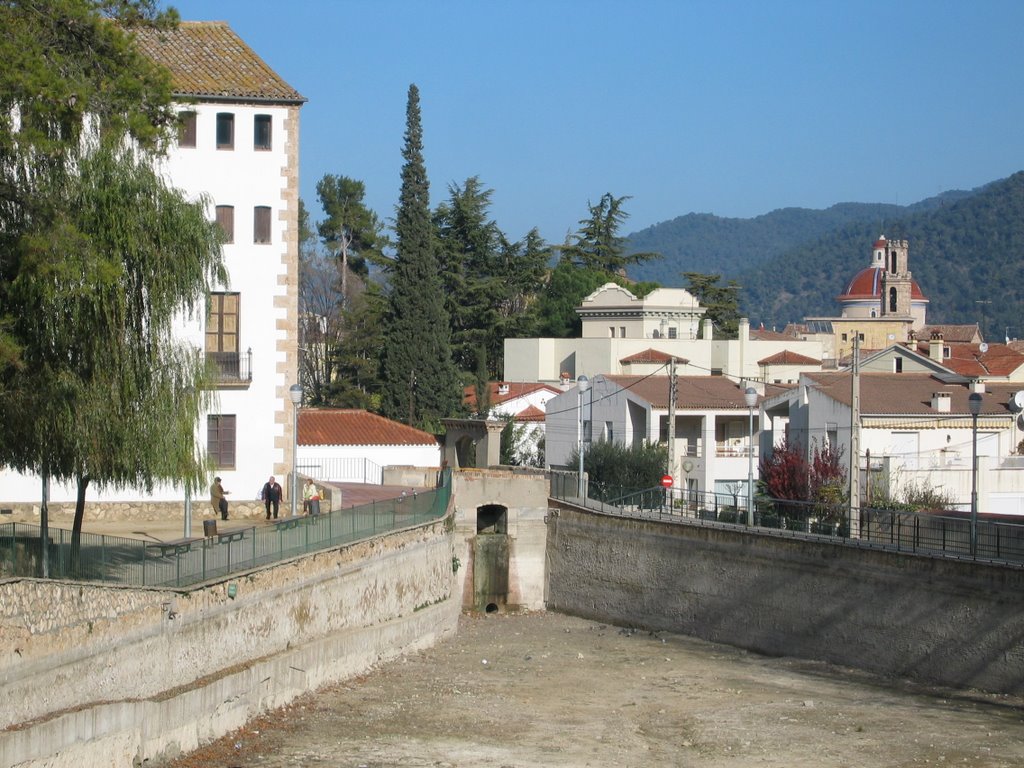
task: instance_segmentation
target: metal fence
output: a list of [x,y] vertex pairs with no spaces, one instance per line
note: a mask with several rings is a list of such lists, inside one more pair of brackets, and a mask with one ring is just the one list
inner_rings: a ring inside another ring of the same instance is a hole
[[[868,546],[907,552],[1024,564],[1024,517],[1019,521],[978,518],[976,552],[971,554],[971,522],[969,513],[956,511],[928,512],[871,508],[860,508],[857,528],[851,535],[848,506],[755,497],[753,501],[753,526],[775,535],[831,539],[858,546]],[[747,526],[746,494],[723,494],[656,487],[640,489],[604,487],[592,482],[584,498],[578,498],[575,473],[560,473],[561,477],[552,476],[550,496],[605,513],[639,518],[713,525]]]
[[[445,471],[437,488],[408,494],[403,497],[333,511],[317,515],[284,518],[271,525],[236,529],[202,537],[160,541],[83,533],[78,548],[72,547],[71,530],[50,528],[47,542],[50,578],[95,581],[135,586],[188,586],[303,554],[365,539],[381,534],[442,518],[447,508],[451,493],[451,473]],[[0,576],[39,576],[41,555],[40,526],[21,523],[0,524]]]
[[300,460],[297,466],[298,473],[327,482],[350,482],[379,485],[383,483],[383,467],[366,458],[319,458],[307,457]]

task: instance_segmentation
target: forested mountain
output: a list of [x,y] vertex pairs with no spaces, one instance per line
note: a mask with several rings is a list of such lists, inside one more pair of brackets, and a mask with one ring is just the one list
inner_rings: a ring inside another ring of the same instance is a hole
[[[929,301],[929,323],[983,323],[986,338],[999,341],[1007,331],[1011,337],[1024,337],[1024,286],[1024,171],[973,191],[948,193],[912,206],[834,206],[826,211],[803,211],[797,220],[814,221],[814,214],[838,216],[839,223],[829,231],[810,236],[806,235],[821,223],[808,224],[801,241],[795,234],[789,245],[778,245],[785,238],[771,237],[776,226],[767,226],[758,220],[789,213],[783,210],[744,222],[752,226],[725,231],[749,261],[747,268],[736,268],[735,254],[720,260],[673,262],[663,246],[663,285],[682,285],[678,273],[689,270],[720,273],[741,283],[741,306],[752,322],[779,327],[807,316],[833,315],[839,310],[835,299],[857,271],[869,265],[871,244],[881,233],[891,239],[908,239],[910,271]],[[688,250],[708,249],[708,234],[695,228]],[[630,238],[631,246],[656,251],[660,246],[648,239],[637,242]],[[748,233],[763,232],[763,246],[747,242]],[[651,279],[646,266],[631,271],[631,277]],[[856,210],[871,214],[857,219]],[[876,214],[889,211],[884,220]]]
[[956,190],[909,206],[863,203],[841,203],[824,210],[784,208],[750,219],[724,218],[709,214],[690,213],[631,234],[627,239],[629,252],[658,252],[664,257],[629,269],[630,277],[640,280],[652,280],[667,286],[681,285],[680,274],[687,271],[722,274],[725,279],[735,278],[755,265],[820,238],[850,224],[865,223],[882,232],[891,224],[915,212],[936,209],[975,193]]

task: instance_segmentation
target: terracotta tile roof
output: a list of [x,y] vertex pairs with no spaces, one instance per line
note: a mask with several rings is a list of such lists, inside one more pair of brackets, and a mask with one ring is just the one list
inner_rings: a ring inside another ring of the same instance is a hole
[[[620,363],[624,364],[637,363],[668,363],[673,359],[673,355],[651,348],[638,352],[621,359]],[[689,363],[689,360],[675,356],[676,361],[685,364]]]
[[515,420],[519,422],[544,422],[546,417],[545,412],[535,406],[531,405],[526,408],[515,415]]
[[812,365],[821,366],[821,361],[788,350],[784,350],[780,352],[758,361],[758,365]]
[[[860,376],[861,413],[865,415],[934,415],[938,413],[932,406],[932,394],[938,392],[949,392],[951,400],[950,415],[969,415],[968,400],[970,391],[967,385],[943,382],[927,373],[865,373]],[[851,373],[814,373],[804,374],[816,389],[848,407],[851,403]],[[1020,384],[1014,385],[1005,384],[993,385],[989,384],[982,396],[982,415],[1006,415],[1008,411],[1006,404],[1011,394],[1022,388]]]
[[[520,382],[488,382],[491,407],[539,391],[544,391],[553,396],[559,394],[561,390],[550,385],[542,383]],[[476,388],[473,384],[464,388],[463,393],[463,402],[474,412],[477,406]]]
[[[949,356],[944,356],[940,364],[960,375],[976,378],[1009,376],[1024,365],[1024,354],[1005,344],[989,344],[986,352],[982,353],[979,344],[956,343],[944,346],[949,350]],[[918,351],[926,357],[929,353],[929,343],[922,341],[917,344]]]
[[303,409],[299,411],[298,442],[302,445],[437,445],[437,439],[431,434],[362,410],[354,409]]
[[143,53],[170,71],[176,96],[204,99],[240,101],[251,100],[287,103],[301,103],[307,100],[284,81],[223,22],[186,22],[174,30],[164,31],[141,29],[136,32],[136,42]]
[[[774,330],[769,330],[762,327],[756,329],[751,328],[749,332],[750,338],[755,340],[772,341],[789,341],[800,338],[793,324],[788,324],[783,332],[779,332]],[[790,333],[791,328],[794,330]]]
[[914,337],[921,342],[929,340],[933,332],[941,333],[945,342],[950,344],[961,343],[977,343],[983,340],[980,332],[979,325],[975,324],[931,324],[922,326],[919,330],[914,332]]
[[[677,410],[747,409],[743,390],[734,381],[722,376],[677,376]],[[633,392],[649,402],[653,407],[663,409],[668,407],[669,399],[669,376],[606,376],[605,379]]]

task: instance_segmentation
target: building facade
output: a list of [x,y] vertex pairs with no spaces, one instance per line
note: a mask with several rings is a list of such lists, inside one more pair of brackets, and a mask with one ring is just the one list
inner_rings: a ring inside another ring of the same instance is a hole
[[[249,499],[269,474],[286,477],[292,465],[293,413],[287,390],[297,381],[298,219],[299,111],[305,99],[282,79],[223,22],[182,22],[175,31],[140,30],[136,39],[142,52],[169,70],[181,120],[178,135],[159,167],[170,182],[192,199],[208,201],[210,218],[222,226],[225,236],[223,254],[230,281],[210,294],[205,315],[180,318],[178,334],[203,352],[216,372],[216,394],[211,412],[202,414],[196,439],[212,460],[213,470],[236,498]],[[89,501],[182,501],[183,489],[168,484],[147,495],[136,489],[107,493],[90,491]],[[3,498],[15,503],[40,500],[39,478],[5,476]],[[52,486],[51,501],[58,503],[75,500],[74,487]]]

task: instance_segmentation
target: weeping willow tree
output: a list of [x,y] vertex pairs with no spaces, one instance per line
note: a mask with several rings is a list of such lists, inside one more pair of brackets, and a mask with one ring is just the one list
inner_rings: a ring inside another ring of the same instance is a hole
[[218,229],[206,218],[203,201],[191,202],[154,172],[150,157],[106,142],[81,157],[73,174],[53,182],[44,197],[53,203],[25,229],[17,245],[19,271],[8,287],[13,333],[22,348],[22,364],[7,372],[0,398],[0,423],[5,424],[0,460],[21,471],[34,471],[45,477],[78,484],[72,544],[80,538],[87,489],[91,483],[101,489],[142,488],[150,492],[158,482],[184,483],[189,492],[198,488],[205,470],[193,436],[206,392],[207,374],[199,351],[175,338],[175,322],[205,309],[205,298],[213,284],[226,284]]

